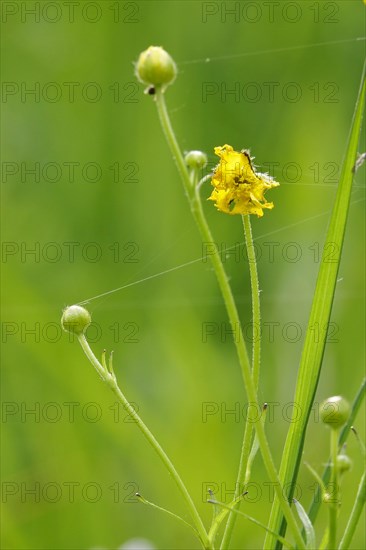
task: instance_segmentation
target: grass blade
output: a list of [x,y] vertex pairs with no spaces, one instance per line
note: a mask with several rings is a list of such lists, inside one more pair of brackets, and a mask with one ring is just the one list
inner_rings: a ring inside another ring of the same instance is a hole
[[221,502],[217,501],[209,501],[208,502],[219,506],[223,508],[227,513],[232,512],[243,517],[249,521],[262,528],[267,532],[272,534],[276,539],[280,541],[282,545],[283,545],[290,550],[294,550],[294,547],[284,538],[274,532],[269,530],[267,526],[254,518],[243,512],[233,507],[233,502],[231,505],[227,505]]
[[163,512],[168,515],[172,517],[173,517],[187,526],[194,531],[195,535],[199,538],[199,534],[193,525],[192,525],[182,518],[176,514],[168,510],[149,501],[143,497],[142,497],[140,493],[135,493],[135,495],[139,500],[141,502],[144,504]]
[[355,531],[362,512],[362,510],[366,500],[366,472],[364,472],[359,485],[358,491],[353,508],[342,539],[339,546],[339,550],[347,550],[349,547],[352,540],[353,535]]
[[[332,263],[327,261],[324,252],[320,266],[299,369],[294,400],[303,412],[301,418],[291,424],[287,436],[281,463],[279,476],[282,486],[291,487],[288,496],[290,502],[292,500],[303,449],[306,430],[319,379],[327,335],[325,330],[317,342],[313,337],[311,327],[318,326],[328,326],[331,313],[345,231],[355,165],[359,135],[362,121],[362,113],[365,96],[365,64],[362,73],[361,84],[357,100],[345,157],[343,164],[335,202],[332,212],[325,243],[332,243],[338,249],[338,259]],[[269,525],[270,529],[283,535],[286,531],[286,523],[282,516],[277,498],[272,507]],[[264,548],[281,548],[281,544],[277,542],[273,536],[267,535]]]
[[306,546],[308,550],[316,550],[316,541],[314,528],[306,512],[300,502],[294,499],[294,503],[303,526],[306,538]]

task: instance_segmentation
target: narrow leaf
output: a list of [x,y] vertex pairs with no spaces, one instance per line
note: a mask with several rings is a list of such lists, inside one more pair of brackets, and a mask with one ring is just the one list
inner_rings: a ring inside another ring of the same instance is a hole
[[306,548],[309,550],[316,550],[316,543],[315,532],[312,524],[305,510],[300,503],[300,502],[293,498],[294,503],[305,532],[306,540]]
[[343,536],[339,546],[339,550],[347,550],[350,545],[364,506],[366,501],[366,472],[364,472],[360,482],[356,498]]
[[364,444],[355,428],[352,425],[351,429],[356,438],[357,441],[362,455],[365,460],[366,457],[366,451],[365,444]]
[[[246,471],[244,485],[248,484],[250,479],[252,467],[255,458],[259,449],[259,442],[258,437],[256,432],[255,435],[251,450],[248,458]],[[267,410],[268,408],[268,404],[264,403],[262,410],[262,416],[260,421],[261,421],[264,426]]]
[[233,506],[233,504],[229,505],[216,501],[207,501],[217,505],[221,507],[226,511],[235,513],[245,518],[263,529],[267,532],[271,534],[287,548],[294,550],[294,546],[293,546],[283,537],[272,531],[264,524],[252,517],[239,510],[235,509]]
[[[307,426],[320,375],[327,335],[325,330],[319,339],[314,339],[311,328],[315,326],[329,326],[330,319],[345,231],[354,173],[353,169],[356,163],[357,149],[362,120],[362,114],[365,96],[365,64],[362,73],[361,84],[351,128],[350,134],[335,201],[326,238],[326,245],[332,243],[338,252],[338,256],[335,262],[328,262],[325,256],[327,248],[325,246],[320,266],[299,369],[294,400],[302,410],[302,415],[297,421],[291,423],[287,436],[279,474],[282,486],[290,487],[288,498],[292,500],[295,487],[303,449]],[[273,503],[269,524],[271,529],[283,535],[286,531],[286,522],[282,515],[278,499]],[[275,541],[272,536],[267,536],[264,548],[281,548],[281,544]]]
[[197,531],[196,530],[192,525],[176,514],[170,511],[151,502],[147,500],[138,493],[136,493],[136,497],[144,504],[161,511],[173,517],[183,523],[195,532],[196,536],[199,536]]
[[326,492],[326,488],[322,478],[320,476],[311,466],[310,464],[306,463],[305,464],[305,465],[313,476],[314,478],[317,482],[319,486],[321,492],[323,496],[324,496]]
[[209,536],[210,540],[214,541],[216,537],[218,529],[231,510],[240,502],[247,493],[248,492],[244,492],[244,493],[235,498],[229,505],[223,505],[214,499],[209,499],[207,502],[213,505],[216,511],[218,506],[221,506],[222,508],[220,512],[216,512],[209,531]]

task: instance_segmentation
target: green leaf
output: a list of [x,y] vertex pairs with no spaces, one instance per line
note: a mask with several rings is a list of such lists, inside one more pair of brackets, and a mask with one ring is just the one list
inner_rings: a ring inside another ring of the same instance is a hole
[[339,550],[348,550],[350,545],[359,520],[361,516],[362,510],[365,504],[366,500],[366,472],[364,472],[360,482],[357,494],[352,511],[349,518],[344,534],[341,541],[339,545]]
[[[260,447],[258,437],[256,432],[254,439],[250,452],[247,463],[247,467],[246,469],[244,485],[248,484],[250,479],[252,466],[255,458]],[[268,405],[266,402],[263,406],[262,411],[263,415],[262,413],[261,421],[263,425],[264,425],[266,417]]]
[[312,524],[305,510],[300,503],[300,502],[295,499],[293,499],[296,508],[304,529],[306,538],[306,548],[309,550],[316,550],[316,543],[315,532]]
[[[281,485],[290,487],[288,498],[292,501],[302,454],[307,426],[320,375],[327,335],[323,333],[317,341],[313,338],[312,327],[329,325],[345,231],[357,153],[357,149],[362,120],[362,113],[365,96],[365,65],[364,63],[360,89],[357,100],[345,157],[343,165],[334,206],[332,212],[324,249],[326,252],[326,245],[331,243],[338,251],[338,259],[334,262],[328,262],[324,252],[320,266],[298,374],[294,400],[302,412],[301,418],[291,423],[287,436],[279,473]],[[286,522],[281,513],[278,499],[274,499],[269,524],[270,529],[283,535],[286,531]],[[273,536],[267,536],[264,548],[281,548],[281,544],[276,541]]]
[[326,487],[323,481],[323,480],[316,471],[312,468],[310,464],[306,463],[305,464],[305,465],[308,469],[314,478],[317,482],[319,486],[318,488],[321,494],[320,502],[323,498],[326,493]]
[[199,537],[199,535],[197,531],[192,525],[176,514],[168,510],[153,503],[142,497],[140,493],[136,493],[135,495],[139,500],[141,502],[144,504],[163,512],[168,515],[175,518],[176,519],[181,522],[194,531],[195,535]]
[[294,547],[283,537],[272,531],[264,524],[252,517],[239,510],[234,507],[237,501],[237,499],[230,504],[231,505],[227,505],[218,501],[214,501],[208,500],[208,502],[219,506],[223,508],[222,512],[225,512],[225,517],[230,511],[244,517],[245,518],[263,529],[267,532],[271,534],[287,548],[294,550]]
[[[234,508],[244,497],[248,493],[246,492],[233,499],[233,501],[228,505],[224,505],[213,498],[206,501],[211,504],[213,504],[215,512],[214,511],[214,516],[209,532],[209,536],[210,540],[214,543],[218,530],[223,521],[227,516]],[[222,508],[220,512],[217,512],[217,507],[219,506]]]

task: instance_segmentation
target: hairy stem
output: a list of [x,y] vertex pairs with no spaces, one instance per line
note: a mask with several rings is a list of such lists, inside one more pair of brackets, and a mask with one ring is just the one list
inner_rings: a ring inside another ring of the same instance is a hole
[[[252,303],[252,320],[253,328],[252,339],[253,343],[252,348],[252,378],[257,392],[258,388],[260,365],[261,341],[261,329],[260,324],[261,320],[260,311],[260,297],[258,273],[250,219],[249,215],[242,216],[244,229],[246,246],[250,272]],[[234,498],[239,496],[243,479],[246,484],[249,480],[245,478],[253,433],[253,424],[247,415],[244,432],[241,453]],[[229,548],[233,530],[237,519],[237,514],[230,511],[220,548],[224,550]],[[240,500],[235,508],[239,510],[240,504]]]
[[[190,202],[192,212],[201,234],[203,242],[214,245],[214,241],[203,212],[202,205],[197,190],[192,187],[190,178],[170,121],[162,91],[158,90],[155,98],[161,124],[171,151],[182,177],[185,190]],[[257,421],[255,425],[262,457],[268,476],[273,484],[282,511],[284,515],[300,549],[304,549],[305,545],[299,528],[289,503],[283,493],[269,447],[264,428],[261,422]],[[215,273],[224,299],[230,323],[233,329],[241,326],[239,317],[228,279],[219,255],[217,253],[210,256]],[[256,405],[259,411],[256,387],[253,380],[247,351],[241,330],[240,337],[235,343],[241,368],[248,401]]]

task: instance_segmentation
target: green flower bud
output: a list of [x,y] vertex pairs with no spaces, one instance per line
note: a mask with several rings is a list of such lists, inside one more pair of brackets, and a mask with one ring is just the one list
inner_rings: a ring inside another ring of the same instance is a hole
[[341,454],[337,456],[337,460],[336,463],[338,472],[342,474],[343,473],[350,470],[352,466],[352,462],[350,458],[346,455],[345,454]]
[[346,399],[340,396],[334,396],[327,399],[321,403],[320,408],[320,416],[322,421],[329,426],[334,429],[338,429],[348,420],[350,412],[350,407]]
[[186,154],[184,158],[185,162],[188,167],[188,168],[195,169],[200,169],[204,168],[207,164],[207,158],[206,154],[202,152],[197,150],[194,150],[187,153]]
[[66,308],[63,313],[61,320],[61,325],[65,331],[74,333],[78,335],[84,333],[86,329],[87,329],[91,322],[91,316],[89,312],[84,308],[77,305],[73,305]]
[[149,48],[141,53],[135,67],[135,73],[138,79],[145,84],[149,85],[148,90],[161,87],[165,88],[165,87],[173,82],[177,73],[176,65],[171,57],[162,47],[150,46]]

